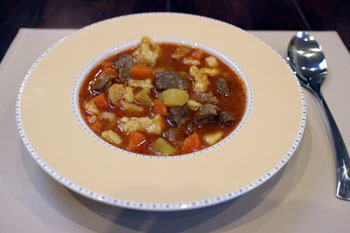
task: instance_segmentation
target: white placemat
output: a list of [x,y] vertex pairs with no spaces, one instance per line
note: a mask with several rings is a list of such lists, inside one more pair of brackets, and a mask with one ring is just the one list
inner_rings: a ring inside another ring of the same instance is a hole
[[[240,198],[218,205],[197,210],[163,213],[134,211],[109,206],[90,200],[68,190],[56,182],[37,166],[22,144],[17,129],[15,118],[15,105],[18,89],[26,73],[32,64],[48,47],[74,30],[30,29],[21,29],[6,54],[0,65],[0,162],[0,232],[201,232],[349,232],[348,221],[350,214],[350,203],[335,198],[335,169],[332,149],[322,117],[315,98],[305,90],[307,105],[307,121],[304,137],[296,153],[284,168],[268,182]],[[322,45],[327,57],[330,73],[323,87],[324,95],[343,135],[348,151],[350,147],[350,110],[348,102],[350,94],[347,90],[350,85],[349,77],[350,71],[350,56],[336,32],[311,32]],[[252,31],[252,33],[266,42],[283,56],[290,38],[296,32],[288,31]]]

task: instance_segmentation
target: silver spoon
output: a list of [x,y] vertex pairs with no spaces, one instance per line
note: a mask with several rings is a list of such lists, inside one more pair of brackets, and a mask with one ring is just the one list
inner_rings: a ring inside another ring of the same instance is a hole
[[317,96],[321,104],[324,108],[330,126],[336,158],[337,172],[337,178],[336,197],[341,199],[350,201],[350,158],[340,132],[323,96],[321,92],[321,86],[327,75],[328,69],[326,59],[321,47],[314,38],[314,37],[304,32],[299,31],[291,40],[288,46],[287,55],[287,60],[303,86],[312,92],[316,96]]

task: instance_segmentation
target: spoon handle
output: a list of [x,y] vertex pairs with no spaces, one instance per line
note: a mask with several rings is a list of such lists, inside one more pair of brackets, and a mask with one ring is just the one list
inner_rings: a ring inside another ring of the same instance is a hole
[[321,103],[324,108],[328,120],[332,135],[333,143],[335,151],[336,158],[337,172],[337,180],[336,197],[341,199],[350,201],[350,159],[344,142],[338,127],[323,96],[319,90],[318,95]]

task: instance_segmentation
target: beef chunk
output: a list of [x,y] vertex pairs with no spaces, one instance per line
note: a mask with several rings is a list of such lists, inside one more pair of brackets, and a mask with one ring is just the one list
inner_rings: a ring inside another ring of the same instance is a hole
[[199,112],[196,113],[195,116],[196,123],[200,126],[213,123],[218,122],[219,118],[219,108],[216,106],[211,104],[207,104],[207,103],[203,105]]
[[182,106],[171,107],[169,111],[168,119],[171,124],[175,127],[179,128],[187,123],[188,119],[189,112],[186,104]]
[[227,81],[223,78],[218,78],[216,85],[217,89],[217,92],[225,96],[229,96],[230,94],[230,89],[228,88]]
[[93,92],[98,94],[106,91],[112,84],[113,76],[100,76],[91,84],[91,88]]
[[226,126],[230,125],[234,122],[235,118],[231,113],[224,111],[223,110],[220,114],[219,119],[220,123],[222,126]]
[[118,71],[118,79],[121,81],[125,81],[130,79],[130,73],[129,69],[134,66],[136,65],[136,63],[133,58],[129,55],[127,54],[123,54],[114,61],[114,65],[115,67]]
[[189,122],[187,126],[186,133],[188,134],[192,134],[194,129],[193,123],[191,122]]
[[156,75],[157,79],[155,83],[157,90],[161,91],[173,88],[181,89],[184,90],[188,88],[188,86],[186,82],[173,70],[172,69],[168,69],[160,72]]
[[191,99],[195,100],[195,101],[203,103],[203,102],[206,103],[218,104],[218,100],[217,97],[216,97],[211,93],[213,92],[205,93],[199,92],[195,92],[191,97]]
[[165,138],[173,144],[177,146],[181,146],[182,144],[182,140],[185,136],[186,138],[186,134],[183,130],[176,128],[170,128],[163,133],[163,137]]

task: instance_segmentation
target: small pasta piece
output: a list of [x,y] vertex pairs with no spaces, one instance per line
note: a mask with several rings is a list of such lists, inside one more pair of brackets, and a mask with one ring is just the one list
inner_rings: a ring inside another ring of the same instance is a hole
[[212,68],[208,68],[204,67],[206,68],[201,68],[200,71],[200,73],[208,75],[212,77],[216,76],[221,73],[220,72],[218,69]]
[[152,79],[138,80],[130,79],[128,80],[128,84],[131,88],[132,87],[138,88],[136,87],[145,88],[152,88],[154,87],[152,83]]
[[221,131],[217,131],[217,132],[205,134],[203,137],[203,139],[208,145],[212,145],[219,141],[222,137],[223,136],[223,132]]
[[214,57],[212,56],[208,56],[210,57],[205,58],[205,60],[208,66],[212,68],[217,67],[219,63],[218,64],[218,60]]
[[209,84],[209,81],[207,75],[204,73],[200,72],[200,70],[199,68],[195,66],[191,66],[190,69],[190,77],[191,75],[194,79],[194,90],[200,92],[204,92],[206,91]]
[[172,53],[171,57],[175,59],[179,59],[188,54],[191,50],[191,49],[184,47],[179,47],[175,50],[176,51]]
[[98,108],[94,102],[90,101],[88,103],[87,101],[84,105],[85,111],[90,114],[99,114],[99,112]]
[[120,104],[123,109],[127,111],[136,112],[142,112],[143,110],[143,108],[142,107],[135,104],[129,103],[125,101],[120,101]]
[[132,102],[135,100],[133,89],[134,88],[128,87],[127,86],[124,90],[123,95],[123,100],[124,100],[131,103]]
[[104,139],[109,142],[113,143],[117,145],[121,144],[122,140],[120,136],[115,132],[111,130],[105,130],[107,131],[103,131],[101,135],[103,139]]
[[200,61],[197,60],[190,57],[186,57],[183,59],[183,63],[187,65],[191,65],[196,66],[200,65]]
[[163,117],[159,116],[161,115],[156,115],[152,120],[152,124],[148,125],[144,125],[145,128],[148,133],[154,133],[159,135],[160,134],[163,132],[164,124],[165,124],[164,121]]
[[125,86],[122,84],[113,84],[113,85],[109,87],[108,92],[108,98],[111,102],[114,105],[118,105],[118,103],[120,100],[124,92]]
[[116,116],[115,113],[109,112],[102,112],[99,117],[101,119],[109,120],[110,121],[114,121]]
[[90,115],[88,118],[88,122],[92,124],[96,122],[97,118],[96,115]]
[[159,55],[160,49],[159,45],[158,45],[150,38],[146,36],[145,36],[143,37],[142,37],[140,46],[139,47],[133,54],[138,62],[144,64],[153,66],[156,62],[156,58],[157,59]]
[[164,120],[160,115],[156,115],[154,118],[144,117],[124,117],[120,118],[118,122],[120,127],[122,131],[126,132],[137,131],[142,131],[159,135],[160,134],[162,133],[165,126]]
[[190,109],[195,111],[201,108],[202,106],[202,104],[194,100],[189,100],[187,103],[187,105]]

